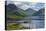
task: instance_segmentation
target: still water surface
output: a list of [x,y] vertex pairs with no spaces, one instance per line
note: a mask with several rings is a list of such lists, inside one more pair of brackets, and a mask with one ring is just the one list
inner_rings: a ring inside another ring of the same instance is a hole
[[[39,16],[34,16],[32,17],[25,17],[24,20],[19,21],[17,22],[22,22],[21,25],[25,26],[23,27],[35,28],[44,28],[44,18]],[[23,23],[25,21],[28,23]]]

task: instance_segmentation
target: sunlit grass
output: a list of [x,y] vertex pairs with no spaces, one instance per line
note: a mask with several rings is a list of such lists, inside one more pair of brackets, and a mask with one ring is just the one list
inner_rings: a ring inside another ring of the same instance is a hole
[[7,17],[7,18],[14,19],[20,19],[24,17],[20,16],[10,15],[8,16]]
[[16,24],[8,24],[7,26],[7,30],[13,30],[24,29],[24,27],[22,25],[18,24],[14,23]]

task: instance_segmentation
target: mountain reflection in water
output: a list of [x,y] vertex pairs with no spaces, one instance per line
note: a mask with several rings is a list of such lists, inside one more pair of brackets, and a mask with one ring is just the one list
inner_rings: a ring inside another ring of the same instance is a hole
[[[22,25],[25,27],[34,28],[44,28],[44,20],[43,16],[34,16],[30,17],[26,17],[22,20],[16,22],[20,22],[21,24]],[[21,23],[21,22],[22,22],[23,23]]]

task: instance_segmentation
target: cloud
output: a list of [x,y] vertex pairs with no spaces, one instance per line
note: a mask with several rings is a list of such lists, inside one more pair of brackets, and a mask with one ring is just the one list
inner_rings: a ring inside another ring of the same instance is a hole
[[30,2],[25,3],[27,2],[17,2],[9,0],[7,0],[7,4],[12,3],[13,3],[18,7],[24,10],[29,9],[27,8],[31,8],[37,11],[42,8],[44,7],[44,3],[36,3],[32,2],[34,3]]
[[31,6],[25,5],[24,5],[20,7],[21,9],[25,10],[29,8]]
[[33,5],[30,7],[37,11],[45,6],[44,5],[43,3],[37,3]]

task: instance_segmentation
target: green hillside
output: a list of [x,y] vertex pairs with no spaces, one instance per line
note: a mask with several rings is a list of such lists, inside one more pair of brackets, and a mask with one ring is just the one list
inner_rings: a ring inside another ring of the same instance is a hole
[[6,4],[6,9],[7,15],[6,13],[7,17],[8,18],[12,18],[14,19],[17,18],[15,19],[25,17],[26,15],[25,11],[17,7],[15,6],[17,5],[11,4],[7,5]]

